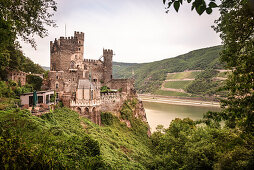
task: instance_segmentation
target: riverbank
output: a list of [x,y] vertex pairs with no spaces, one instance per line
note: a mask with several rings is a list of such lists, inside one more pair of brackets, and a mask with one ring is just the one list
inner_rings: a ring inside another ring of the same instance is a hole
[[156,95],[146,94],[138,94],[139,99],[143,101],[150,102],[162,103],[169,104],[182,105],[195,106],[212,107],[220,107],[220,103],[219,102],[211,101],[198,100],[194,99],[186,98],[182,98],[168,97]]

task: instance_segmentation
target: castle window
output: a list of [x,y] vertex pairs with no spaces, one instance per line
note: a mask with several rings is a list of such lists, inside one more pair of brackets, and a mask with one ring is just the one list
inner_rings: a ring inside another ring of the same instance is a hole
[[73,78],[73,81],[75,81],[75,78]]
[[57,90],[59,86],[57,82],[56,84],[56,88]]
[[78,41],[79,45],[81,42],[82,41]]
[[58,75],[57,77],[56,75],[56,79],[59,79]]
[[78,51],[80,51],[80,48],[78,48]]
[[70,67],[72,70],[75,66],[75,62],[73,61],[71,61],[70,66]]

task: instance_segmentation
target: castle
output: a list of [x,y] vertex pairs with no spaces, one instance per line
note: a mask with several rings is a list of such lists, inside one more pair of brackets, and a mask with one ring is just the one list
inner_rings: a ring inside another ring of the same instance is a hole
[[[84,33],[80,32],[74,32],[74,37],[61,37],[50,42],[50,69],[48,83],[50,89],[55,91],[57,100],[61,100],[64,105],[80,113],[80,115],[87,117],[95,123],[100,124],[100,111],[108,111],[115,112],[119,110],[125,100],[136,95],[134,87],[134,79],[113,79],[112,72],[112,66],[113,50],[107,49],[103,49],[103,53],[101,58],[97,60],[85,59],[83,58],[84,52]],[[100,90],[102,86],[106,86],[110,88],[111,92],[102,94]]]

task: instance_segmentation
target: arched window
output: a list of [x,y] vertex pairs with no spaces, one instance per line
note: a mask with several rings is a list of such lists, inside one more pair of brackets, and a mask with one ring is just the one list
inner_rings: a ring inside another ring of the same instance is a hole
[[75,68],[75,62],[73,61],[71,61],[70,66],[71,69]]
[[60,84],[56,83],[56,89],[60,88],[59,87],[59,85]]

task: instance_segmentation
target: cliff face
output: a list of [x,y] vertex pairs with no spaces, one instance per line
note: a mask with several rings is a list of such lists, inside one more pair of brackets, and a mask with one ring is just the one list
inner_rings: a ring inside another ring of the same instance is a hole
[[150,127],[147,120],[146,114],[143,104],[144,103],[140,100],[138,100],[138,102],[135,107],[134,114],[135,118],[137,118],[141,120],[148,125],[148,129],[147,134],[150,138],[151,134]]
[[151,134],[150,128],[148,123],[145,110],[142,101],[138,100],[136,96],[135,97],[133,96],[127,100],[122,104],[121,108],[118,113],[120,113],[116,116],[120,119],[120,121],[125,123],[128,128],[136,128],[136,126],[135,122],[139,121],[147,127],[147,135],[150,136]]

